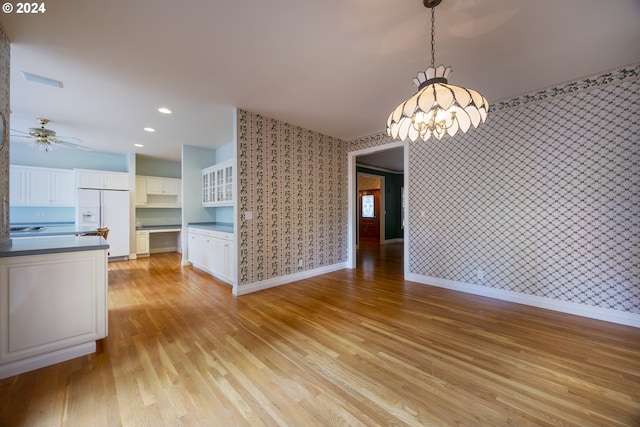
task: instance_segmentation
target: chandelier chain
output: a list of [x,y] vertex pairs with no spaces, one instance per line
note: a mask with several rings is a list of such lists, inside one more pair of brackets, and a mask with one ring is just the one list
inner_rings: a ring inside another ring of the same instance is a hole
[[431,10],[431,67],[435,69],[435,7],[432,7]]

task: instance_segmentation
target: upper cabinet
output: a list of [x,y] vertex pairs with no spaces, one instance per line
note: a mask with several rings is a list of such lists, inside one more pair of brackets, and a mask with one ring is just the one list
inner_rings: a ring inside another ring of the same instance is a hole
[[94,170],[75,169],[77,188],[99,189],[120,190],[129,190],[129,174],[124,172],[117,172]]
[[181,197],[180,192],[181,184],[181,180],[176,178],[172,178],[145,176],[138,175],[136,178],[136,207],[163,208],[170,208],[181,207]]
[[207,168],[202,170],[202,204],[204,207],[219,206],[230,206],[234,204],[233,183],[233,161],[231,160]]
[[180,184],[180,179],[157,177],[146,177],[146,186],[148,195],[163,195],[176,196],[179,194]]
[[10,204],[13,206],[75,206],[75,196],[74,173],[70,170],[34,167],[10,165]]

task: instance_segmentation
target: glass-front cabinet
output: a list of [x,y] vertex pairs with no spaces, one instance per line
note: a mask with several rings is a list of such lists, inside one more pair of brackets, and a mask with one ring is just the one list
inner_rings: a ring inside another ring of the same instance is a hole
[[227,206],[232,205],[234,200],[233,189],[233,161],[227,161],[222,163],[214,165],[202,170],[202,205],[206,207],[215,206]]

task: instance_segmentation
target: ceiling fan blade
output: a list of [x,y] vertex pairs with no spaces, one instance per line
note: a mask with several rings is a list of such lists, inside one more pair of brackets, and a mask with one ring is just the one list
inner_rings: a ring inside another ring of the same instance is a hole
[[[25,136],[30,137],[29,133],[27,132],[22,131],[17,129],[10,129],[12,133],[13,132],[17,132],[25,135]],[[10,135],[13,136],[22,136],[24,135]]]
[[58,139],[56,144],[66,148],[68,148],[77,149],[87,151],[92,151],[92,148],[83,145],[77,144],[62,140]]
[[79,138],[71,136],[58,136],[58,138],[65,139],[65,140],[72,139],[78,142],[82,142],[83,141]]

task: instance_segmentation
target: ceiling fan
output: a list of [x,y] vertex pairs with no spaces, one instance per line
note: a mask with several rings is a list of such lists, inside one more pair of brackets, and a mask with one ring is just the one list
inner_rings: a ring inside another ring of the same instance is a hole
[[[91,148],[78,144],[62,140],[57,137],[55,131],[45,128],[45,125],[51,121],[49,119],[41,118],[37,119],[41,126],[29,128],[28,132],[12,129],[12,131],[20,133],[20,135],[11,135],[12,137],[32,139],[36,146],[40,149],[46,152],[51,151],[55,147],[59,146],[90,151]],[[66,138],[71,138],[80,141],[78,138],[70,137],[63,137]]]

